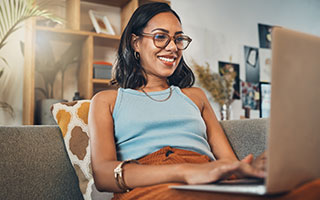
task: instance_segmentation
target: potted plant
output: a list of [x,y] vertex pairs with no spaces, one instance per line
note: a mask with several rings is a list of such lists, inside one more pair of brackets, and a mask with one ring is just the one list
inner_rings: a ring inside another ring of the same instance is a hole
[[[38,73],[44,84],[41,86],[36,86],[35,90],[38,101],[36,103],[36,123],[41,124],[56,124],[51,114],[50,109],[51,105],[55,103],[60,102],[66,101],[63,96],[64,90],[64,78],[65,72],[71,64],[75,63],[79,65],[81,50],[82,42],[75,42],[71,43],[69,47],[63,52],[62,56],[57,59],[55,59],[53,48],[50,43],[50,38],[43,38],[37,41],[36,54],[35,67],[35,71]],[[60,72],[62,76],[61,81],[60,95],[55,95],[53,91],[55,80]]]
[[233,101],[233,96],[234,90],[233,86],[235,82],[236,73],[232,67],[228,67],[228,65],[220,69],[220,73],[214,73],[210,71],[208,62],[206,66],[202,66],[194,62],[195,73],[197,74],[200,85],[210,93],[213,98],[220,106],[220,110],[221,120],[230,120],[230,113],[231,105]]
[[[43,17],[47,19],[51,20],[57,23],[61,23],[63,21],[46,10],[43,6],[51,1],[45,0],[41,3],[35,3],[35,0],[2,0],[0,3],[0,52],[3,47],[7,44],[7,39],[16,31],[20,28],[21,23],[30,18],[35,17]],[[0,54],[0,70],[0,81],[4,77],[4,73],[6,69],[9,65],[6,59]],[[0,109],[4,109],[4,110],[9,112],[13,118],[14,112],[12,106],[8,103],[2,100],[2,95],[0,95]],[[1,87],[7,87],[5,85]]]

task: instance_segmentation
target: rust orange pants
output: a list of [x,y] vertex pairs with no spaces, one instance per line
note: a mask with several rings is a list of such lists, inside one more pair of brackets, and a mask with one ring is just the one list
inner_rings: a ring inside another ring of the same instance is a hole
[[[183,183],[169,183],[156,185],[145,187],[138,187],[127,193],[114,193],[114,197],[113,200],[192,200],[196,199],[203,200],[248,200],[261,199],[265,200],[269,199],[276,200],[320,200],[320,179],[317,179],[298,188],[291,191],[291,192],[278,196],[260,196],[236,194],[232,194],[211,192],[180,190],[170,189],[169,185],[178,185]],[[179,163],[200,163],[211,162],[208,156],[190,151],[168,147],[165,147],[138,160],[141,164],[150,165],[181,164]]]

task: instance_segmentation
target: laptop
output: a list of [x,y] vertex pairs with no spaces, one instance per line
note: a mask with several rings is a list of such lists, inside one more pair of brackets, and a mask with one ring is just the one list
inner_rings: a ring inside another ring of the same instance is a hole
[[260,195],[269,194],[275,194],[289,191],[307,182],[320,177],[320,120],[320,37],[315,36],[290,30],[285,28],[277,27],[272,30],[272,68],[271,91],[271,101],[270,120],[268,132],[267,151],[267,174],[265,180],[261,183],[244,183],[240,184],[236,183],[215,183],[203,185],[189,185],[171,186],[171,188],[177,189],[219,192],[254,194]]

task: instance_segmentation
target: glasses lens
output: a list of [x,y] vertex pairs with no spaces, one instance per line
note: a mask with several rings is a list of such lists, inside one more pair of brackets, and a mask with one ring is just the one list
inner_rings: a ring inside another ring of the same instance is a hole
[[162,34],[158,33],[160,34],[155,34],[154,37],[154,41],[156,46],[162,48],[163,48],[167,45],[169,40],[170,40],[169,36],[165,34]]
[[175,42],[176,44],[178,49],[182,50],[186,49],[190,42],[189,38],[186,36],[180,35],[182,36],[178,36],[175,38]]

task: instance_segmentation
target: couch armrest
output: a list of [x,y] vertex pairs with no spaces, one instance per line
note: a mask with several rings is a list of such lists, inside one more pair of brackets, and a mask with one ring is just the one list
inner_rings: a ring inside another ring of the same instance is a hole
[[78,179],[71,164],[64,146],[62,135],[58,126],[0,126],[0,187],[0,199],[20,200],[21,199],[43,199],[76,200],[83,199],[78,184]]
[[266,137],[268,126],[268,119],[244,119],[242,120],[233,120],[221,121],[220,123],[222,126],[232,147],[239,159],[243,158],[251,152],[255,157],[261,154],[266,148]]

